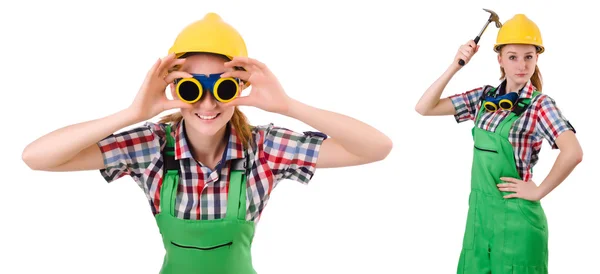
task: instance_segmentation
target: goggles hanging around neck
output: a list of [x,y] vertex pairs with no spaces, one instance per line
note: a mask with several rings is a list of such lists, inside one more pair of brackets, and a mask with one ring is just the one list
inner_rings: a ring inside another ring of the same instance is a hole
[[491,96],[489,95],[485,97],[484,106],[487,111],[493,112],[498,110],[499,108],[505,110],[511,110],[515,104],[519,97],[519,94],[515,92],[510,92],[510,93],[497,97]]

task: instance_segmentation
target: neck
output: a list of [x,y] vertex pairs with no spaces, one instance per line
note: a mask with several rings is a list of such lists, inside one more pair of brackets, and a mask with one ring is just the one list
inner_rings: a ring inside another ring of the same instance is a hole
[[518,92],[526,85],[524,84],[518,84],[514,82],[507,78],[506,80],[506,84],[505,89],[506,93],[514,92]]
[[192,129],[185,128],[186,130],[187,141],[192,155],[197,161],[210,168],[214,168],[221,159],[228,140],[225,137],[226,129],[227,125],[213,135],[204,135]]

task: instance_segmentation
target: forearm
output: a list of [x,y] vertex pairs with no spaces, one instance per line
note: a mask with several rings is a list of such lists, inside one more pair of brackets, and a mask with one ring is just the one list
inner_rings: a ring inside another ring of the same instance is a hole
[[313,107],[290,98],[289,106],[287,112],[282,114],[303,122],[334,139],[347,151],[359,157],[370,159],[380,159],[387,156],[391,148],[392,144],[391,139],[381,132],[367,124],[353,118],[337,113]]
[[56,167],[67,162],[83,150],[118,130],[135,123],[139,122],[134,113],[127,108],[111,115],[98,119],[80,123],[64,127],[47,134],[41,137],[30,144],[24,149],[22,157],[28,166],[39,169]]
[[539,186],[538,188],[540,192],[540,199],[546,196],[565,180],[574,169],[581,161],[582,157],[582,153],[578,152],[561,151],[558,156],[552,168],[547,176]]
[[419,114],[424,115],[429,113],[437,106],[440,101],[441,96],[444,90],[449,82],[459,69],[455,65],[451,65],[424,93],[416,105],[415,109]]

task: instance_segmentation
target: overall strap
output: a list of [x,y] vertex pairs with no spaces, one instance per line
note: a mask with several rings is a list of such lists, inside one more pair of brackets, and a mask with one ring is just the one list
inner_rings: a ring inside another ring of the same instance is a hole
[[174,139],[171,135],[171,126],[166,124],[166,145],[162,152],[164,166],[163,171],[163,178],[160,193],[160,205],[161,211],[174,216],[175,201],[180,175],[180,168],[179,161],[175,159],[175,143]]
[[245,220],[246,214],[246,188],[247,190],[246,181],[246,172],[248,165],[246,159],[234,159],[231,163],[230,174],[229,187],[227,203],[227,210],[225,218],[227,220]]
[[530,105],[532,100],[538,96],[540,94],[542,94],[538,91],[534,91],[531,98],[519,98],[519,99],[516,104],[512,111],[516,116],[520,116],[529,106]]

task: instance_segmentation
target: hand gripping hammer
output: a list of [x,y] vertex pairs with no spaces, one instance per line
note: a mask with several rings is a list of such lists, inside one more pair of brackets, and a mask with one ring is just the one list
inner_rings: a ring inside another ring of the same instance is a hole
[[[489,23],[494,22],[497,28],[501,28],[503,24],[499,21],[499,17],[496,13],[492,11],[487,9],[482,9],[485,11],[490,13],[490,16],[483,28],[482,28],[480,32],[474,40],[475,44],[478,44],[482,34],[483,34],[489,24]],[[465,62],[462,59],[458,61],[459,65],[464,66]]]

